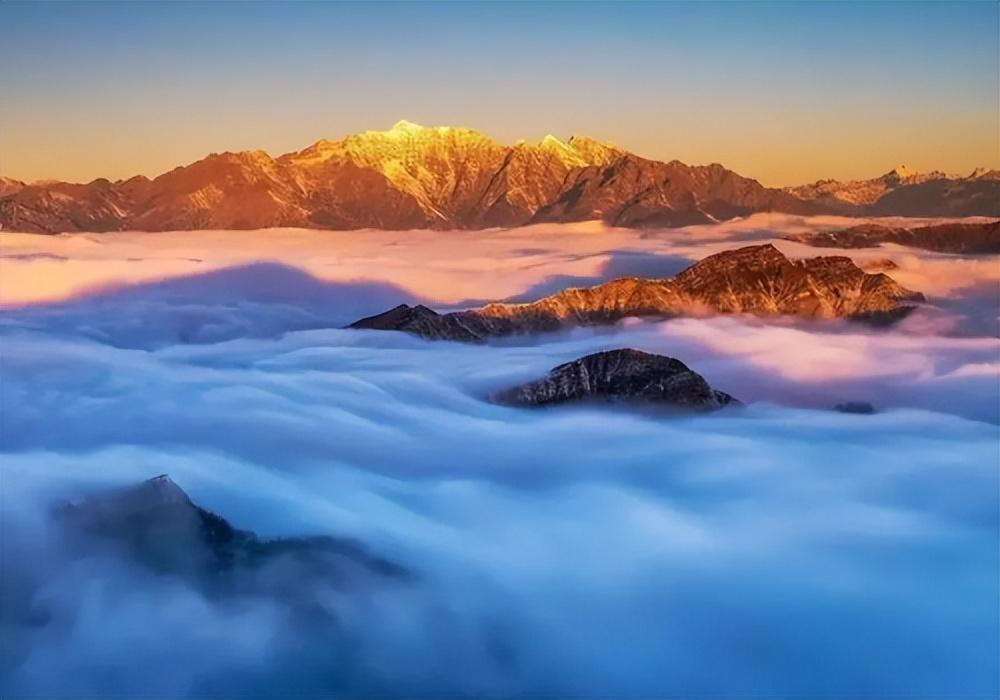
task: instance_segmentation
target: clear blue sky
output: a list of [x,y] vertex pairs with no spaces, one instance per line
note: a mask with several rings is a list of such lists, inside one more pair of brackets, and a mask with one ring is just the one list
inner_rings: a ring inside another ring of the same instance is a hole
[[868,177],[902,163],[917,169],[971,170],[976,165],[1000,166],[998,111],[1000,4],[988,2],[619,3],[113,3],[0,3],[0,174],[23,179],[124,177],[137,173],[152,175],[216,151],[262,148],[276,154],[360,130],[388,128],[397,120],[475,127],[502,142],[583,133],[615,142],[648,157],[699,163],[717,161],[769,184],[789,184],[825,177]]

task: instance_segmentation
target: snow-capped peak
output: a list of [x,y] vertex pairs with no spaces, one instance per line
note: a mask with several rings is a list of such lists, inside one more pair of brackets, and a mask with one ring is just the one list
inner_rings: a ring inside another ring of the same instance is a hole
[[547,134],[542,139],[540,143],[541,147],[553,147],[563,149],[567,149],[569,148],[567,144],[558,138],[551,134]]
[[418,124],[403,119],[396,122],[390,130],[390,133],[405,133],[410,134],[421,130],[425,128]]

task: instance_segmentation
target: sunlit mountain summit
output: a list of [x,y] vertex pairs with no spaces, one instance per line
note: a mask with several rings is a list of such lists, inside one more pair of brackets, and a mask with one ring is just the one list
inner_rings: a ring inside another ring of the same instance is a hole
[[872,180],[845,183],[825,181],[788,189],[768,188],[717,163],[704,166],[648,159],[586,136],[576,135],[563,140],[549,134],[536,143],[521,141],[506,146],[473,129],[447,126],[426,127],[402,119],[385,131],[365,131],[339,140],[321,140],[302,150],[274,157],[261,150],[218,153],[150,179],[140,176],[113,182],[101,178],[86,184],[47,181],[28,184],[7,178],[0,181],[0,223],[8,230],[55,233],[69,231],[235,229],[290,227],[333,229],[384,228],[480,229],[537,223],[600,220],[614,226],[641,228],[713,223],[759,212],[807,214],[943,216],[1000,215],[1000,180],[994,171],[977,171],[966,177],[912,173],[901,167]]

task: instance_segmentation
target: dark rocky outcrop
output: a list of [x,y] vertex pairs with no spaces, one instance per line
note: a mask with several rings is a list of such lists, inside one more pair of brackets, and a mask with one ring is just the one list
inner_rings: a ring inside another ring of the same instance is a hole
[[818,247],[831,247],[852,249],[875,247],[883,243],[892,243],[937,252],[960,254],[1000,254],[1000,220],[986,223],[950,223],[911,228],[886,226],[872,223],[864,224],[837,231],[795,234],[786,236],[787,239]]
[[311,595],[309,585],[348,586],[356,582],[408,578],[409,572],[401,566],[371,554],[355,541],[324,536],[264,539],[252,532],[235,528],[225,519],[194,504],[183,490],[165,474],[133,486],[102,493],[58,506],[52,515],[72,544],[74,551],[110,551],[159,574],[179,577],[211,594]]
[[816,319],[845,318],[885,323],[902,317],[924,298],[921,294],[903,288],[885,274],[867,274],[846,257],[822,257],[792,262],[770,244],[737,249],[709,256],[674,277],[658,280],[623,278],[590,288],[571,288],[532,303],[520,304],[495,303],[473,310],[439,314],[426,307],[402,305],[384,313],[356,321],[351,328],[406,331],[430,339],[473,341],[514,334],[551,331],[573,326],[610,324],[627,317],[669,317],[715,313],[749,313],[763,315],[791,315]]
[[712,388],[703,378],[677,359],[648,353],[633,349],[617,349],[589,355],[554,368],[547,377],[497,394],[492,398],[499,403],[522,406],[541,406],[571,402],[604,401],[649,403],[678,409],[698,411],[714,410],[739,402],[730,395]]

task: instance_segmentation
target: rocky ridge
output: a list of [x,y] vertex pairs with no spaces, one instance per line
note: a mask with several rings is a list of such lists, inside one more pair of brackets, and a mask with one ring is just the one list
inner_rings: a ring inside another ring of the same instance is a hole
[[666,279],[621,278],[590,288],[571,288],[528,304],[493,303],[477,309],[440,314],[425,306],[401,305],[388,311],[353,323],[351,328],[406,331],[426,338],[475,342],[507,335],[552,331],[567,327],[610,324],[627,317],[670,317],[719,313],[747,313],[763,315],[790,315],[815,319],[846,318],[885,323],[899,318],[924,299],[922,295],[903,288],[885,274],[867,274],[846,257],[822,257],[792,261],[770,244],[725,251],[705,258],[674,277]]
[[978,168],[966,176],[948,174],[938,171],[919,174],[902,165],[876,178],[853,181],[821,180],[810,184],[785,188],[785,192],[821,207],[831,213],[852,216],[906,216],[923,217],[1000,216],[1000,171]]
[[947,223],[913,228],[886,226],[880,224],[868,223],[837,231],[794,234],[785,236],[786,239],[818,247],[845,248],[853,249],[875,247],[883,243],[892,243],[937,252],[960,254],[1000,254],[1000,220],[986,223]]
[[712,388],[703,378],[677,359],[626,348],[595,353],[555,367],[545,378],[499,393],[492,398],[499,403],[521,406],[540,406],[570,402],[603,401],[637,402],[661,405],[683,410],[704,411],[714,410],[739,402],[730,395]]

